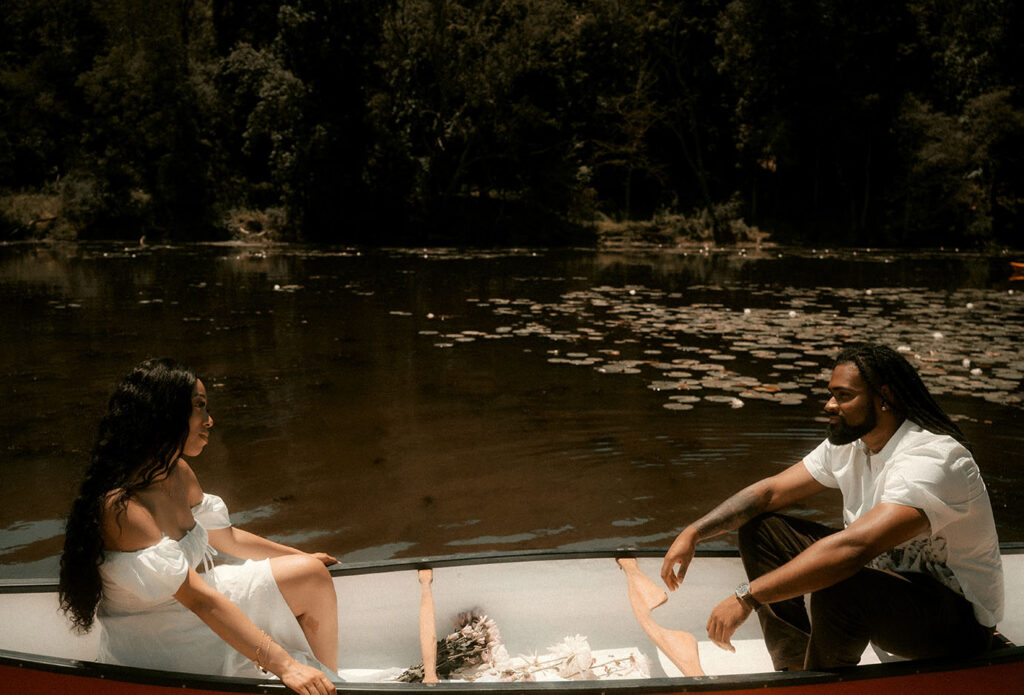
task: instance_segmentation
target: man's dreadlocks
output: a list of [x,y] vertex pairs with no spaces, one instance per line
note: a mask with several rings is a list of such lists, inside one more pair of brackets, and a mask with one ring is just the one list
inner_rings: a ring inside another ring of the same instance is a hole
[[[914,368],[902,355],[887,346],[867,344],[843,349],[835,359],[834,366],[846,363],[854,363],[870,389],[881,397],[897,414],[906,418],[932,433],[950,435],[971,452],[973,448],[960,429],[938,405]],[[893,399],[888,399],[880,389],[888,385]]]

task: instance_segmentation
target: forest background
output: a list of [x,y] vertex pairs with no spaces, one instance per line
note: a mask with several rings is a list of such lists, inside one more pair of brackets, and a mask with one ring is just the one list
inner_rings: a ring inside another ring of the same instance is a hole
[[573,244],[634,220],[645,220],[663,237],[729,243],[769,235],[778,242],[844,245],[1020,247],[1024,217],[1024,2],[1004,0],[6,0],[0,22],[0,240],[32,238],[205,240],[250,237],[339,244]]

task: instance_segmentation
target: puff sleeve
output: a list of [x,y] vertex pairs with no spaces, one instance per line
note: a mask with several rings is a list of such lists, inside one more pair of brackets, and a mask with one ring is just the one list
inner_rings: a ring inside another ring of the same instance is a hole
[[112,584],[122,591],[135,596],[144,601],[156,603],[170,599],[187,579],[189,565],[185,554],[177,541],[164,537],[159,543],[139,551],[128,553],[120,553],[104,562],[103,573],[105,582]]
[[204,492],[203,500],[197,505],[191,508],[194,519],[208,530],[222,529],[232,526],[228,509],[221,497]]

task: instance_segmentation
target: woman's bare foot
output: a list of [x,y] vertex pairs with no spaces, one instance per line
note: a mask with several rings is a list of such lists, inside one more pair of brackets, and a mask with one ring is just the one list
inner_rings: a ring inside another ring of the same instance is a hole
[[700,664],[697,640],[692,634],[684,631],[666,629],[657,624],[651,616],[651,611],[667,601],[667,594],[639,570],[635,558],[618,558],[617,562],[626,574],[630,602],[637,619],[641,626],[654,643],[685,676],[706,675]]

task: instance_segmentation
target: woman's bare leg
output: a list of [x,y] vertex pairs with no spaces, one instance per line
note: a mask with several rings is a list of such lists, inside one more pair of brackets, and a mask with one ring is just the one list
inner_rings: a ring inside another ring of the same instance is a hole
[[302,555],[287,555],[270,559],[273,576],[283,597],[297,619],[317,659],[335,673],[338,666],[338,638],[337,599],[332,579],[329,572],[322,562],[310,556]]
[[706,675],[700,663],[697,639],[689,632],[663,628],[655,622],[651,615],[652,610],[667,601],[667,594],[640,570],[635,559],[620,558],[616,561],[626,573],[628,595],[633,611],[641,626],[655,644],[680,670],[684,676],[693,676]]

